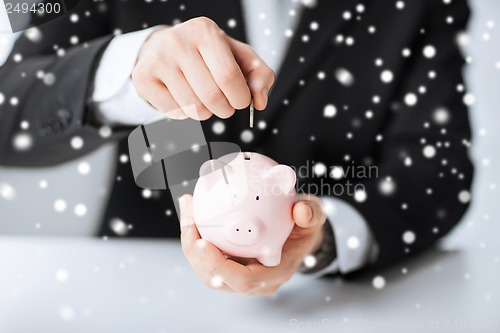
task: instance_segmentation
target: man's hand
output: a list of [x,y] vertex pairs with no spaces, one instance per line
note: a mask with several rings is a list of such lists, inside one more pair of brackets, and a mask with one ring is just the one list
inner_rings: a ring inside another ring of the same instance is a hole
[[180,198],[181,220],[181,241],[183,251],[195,272],[197,273],[207,286],[221,290],[253,294],[267,295],[272,294],[284,283],[288,281],[298,269],[305,257],[318,249],[323,239],[323,225],[326,221],[326,217],[323,211],[320,199],[313,196],[304,196],[294,205],[292,213],[295,225],[283,248],[281,262],[278,266],[272,267],[264,266],[254,259],[250,260],[245,265],[226,257],[217,247],[201,238],[195,225],[192,214],[192,196],[186,195]]
[[243,109],[249,105],[253,96],[255,109],[262,110],[267,104],[269,91],[274,82],[275,77],[273,72],[254,51],[250,46],[228,37],[213,21],[205,17],[195,18],[173,27],[162,28],[156,31],[147,39],[140,52],[132,76],[132,81],[140,97],[160,111],[165,112],[169,118],[178,119],[192,118],[199,120],[206,120],[214,114],[221,118],[227,118],[233,115],[236,109]]

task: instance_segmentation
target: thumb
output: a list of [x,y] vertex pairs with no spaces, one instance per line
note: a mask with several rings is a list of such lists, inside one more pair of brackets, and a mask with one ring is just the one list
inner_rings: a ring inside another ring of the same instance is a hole
[[324,223],[326,219],[320,205],[317,202],[306,200],[296,202],[293,208],[292,215],[294,222],[299,226],[303,228],[308,228],[320,224]]

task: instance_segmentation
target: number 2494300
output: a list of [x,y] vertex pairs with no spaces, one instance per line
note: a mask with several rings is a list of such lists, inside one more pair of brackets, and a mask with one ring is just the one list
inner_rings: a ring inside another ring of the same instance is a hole
[[56,14],[61,12],[61,4],[57,2],[53,3],[49,2],[31,4],[29,3],[20,3],[12,4],[14,3],[5,2],[5,7],[7,14],[14,14],[39,13],[45,13],[49,14],[54,13]]

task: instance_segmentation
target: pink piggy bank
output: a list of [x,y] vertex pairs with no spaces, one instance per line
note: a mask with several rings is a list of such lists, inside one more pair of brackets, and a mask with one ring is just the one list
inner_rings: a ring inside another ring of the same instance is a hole
[[263,155],[251,152],[241,152],[224,155],[218,159],[205,162],[200,169],[200,176],[195,187],[193,198],[193,217],[202,238],[212,243],[227,255],[245,258],[255,258],[265,266],[275,266],[280,263],[282,247],[289,236],[294,225],[292,217],[292,210],[296,197],[295,187],[296,177],[294,170],[288,166],[282,165]]

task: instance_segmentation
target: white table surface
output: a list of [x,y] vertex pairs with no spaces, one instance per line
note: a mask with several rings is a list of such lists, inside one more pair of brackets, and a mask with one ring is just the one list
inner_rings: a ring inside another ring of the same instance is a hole
[[[297,276],[271,297],[239,295],[217,291],[205,287],[191,270],[181,251],[178,241],[104,240],[93,238],[41,237],[10,237],[0,237],[0,333],[27,332],[121,332],[232,332],[301,332],[305,331],[368,332],[419,332],[440,331],[463,332],[500,332],[500,299],[499,286],[500,276],[499,247],[490,246],[483,248],[474,247],[461,250],[436,250],[385,271],[371,273],[360,279],[352,281],[338,279],[313,279]],[[374,289],[372,279],[377,273],[385,277],[387,285],[382,289]],[[401,273],[402,266],[409,271],[405,274]]]

